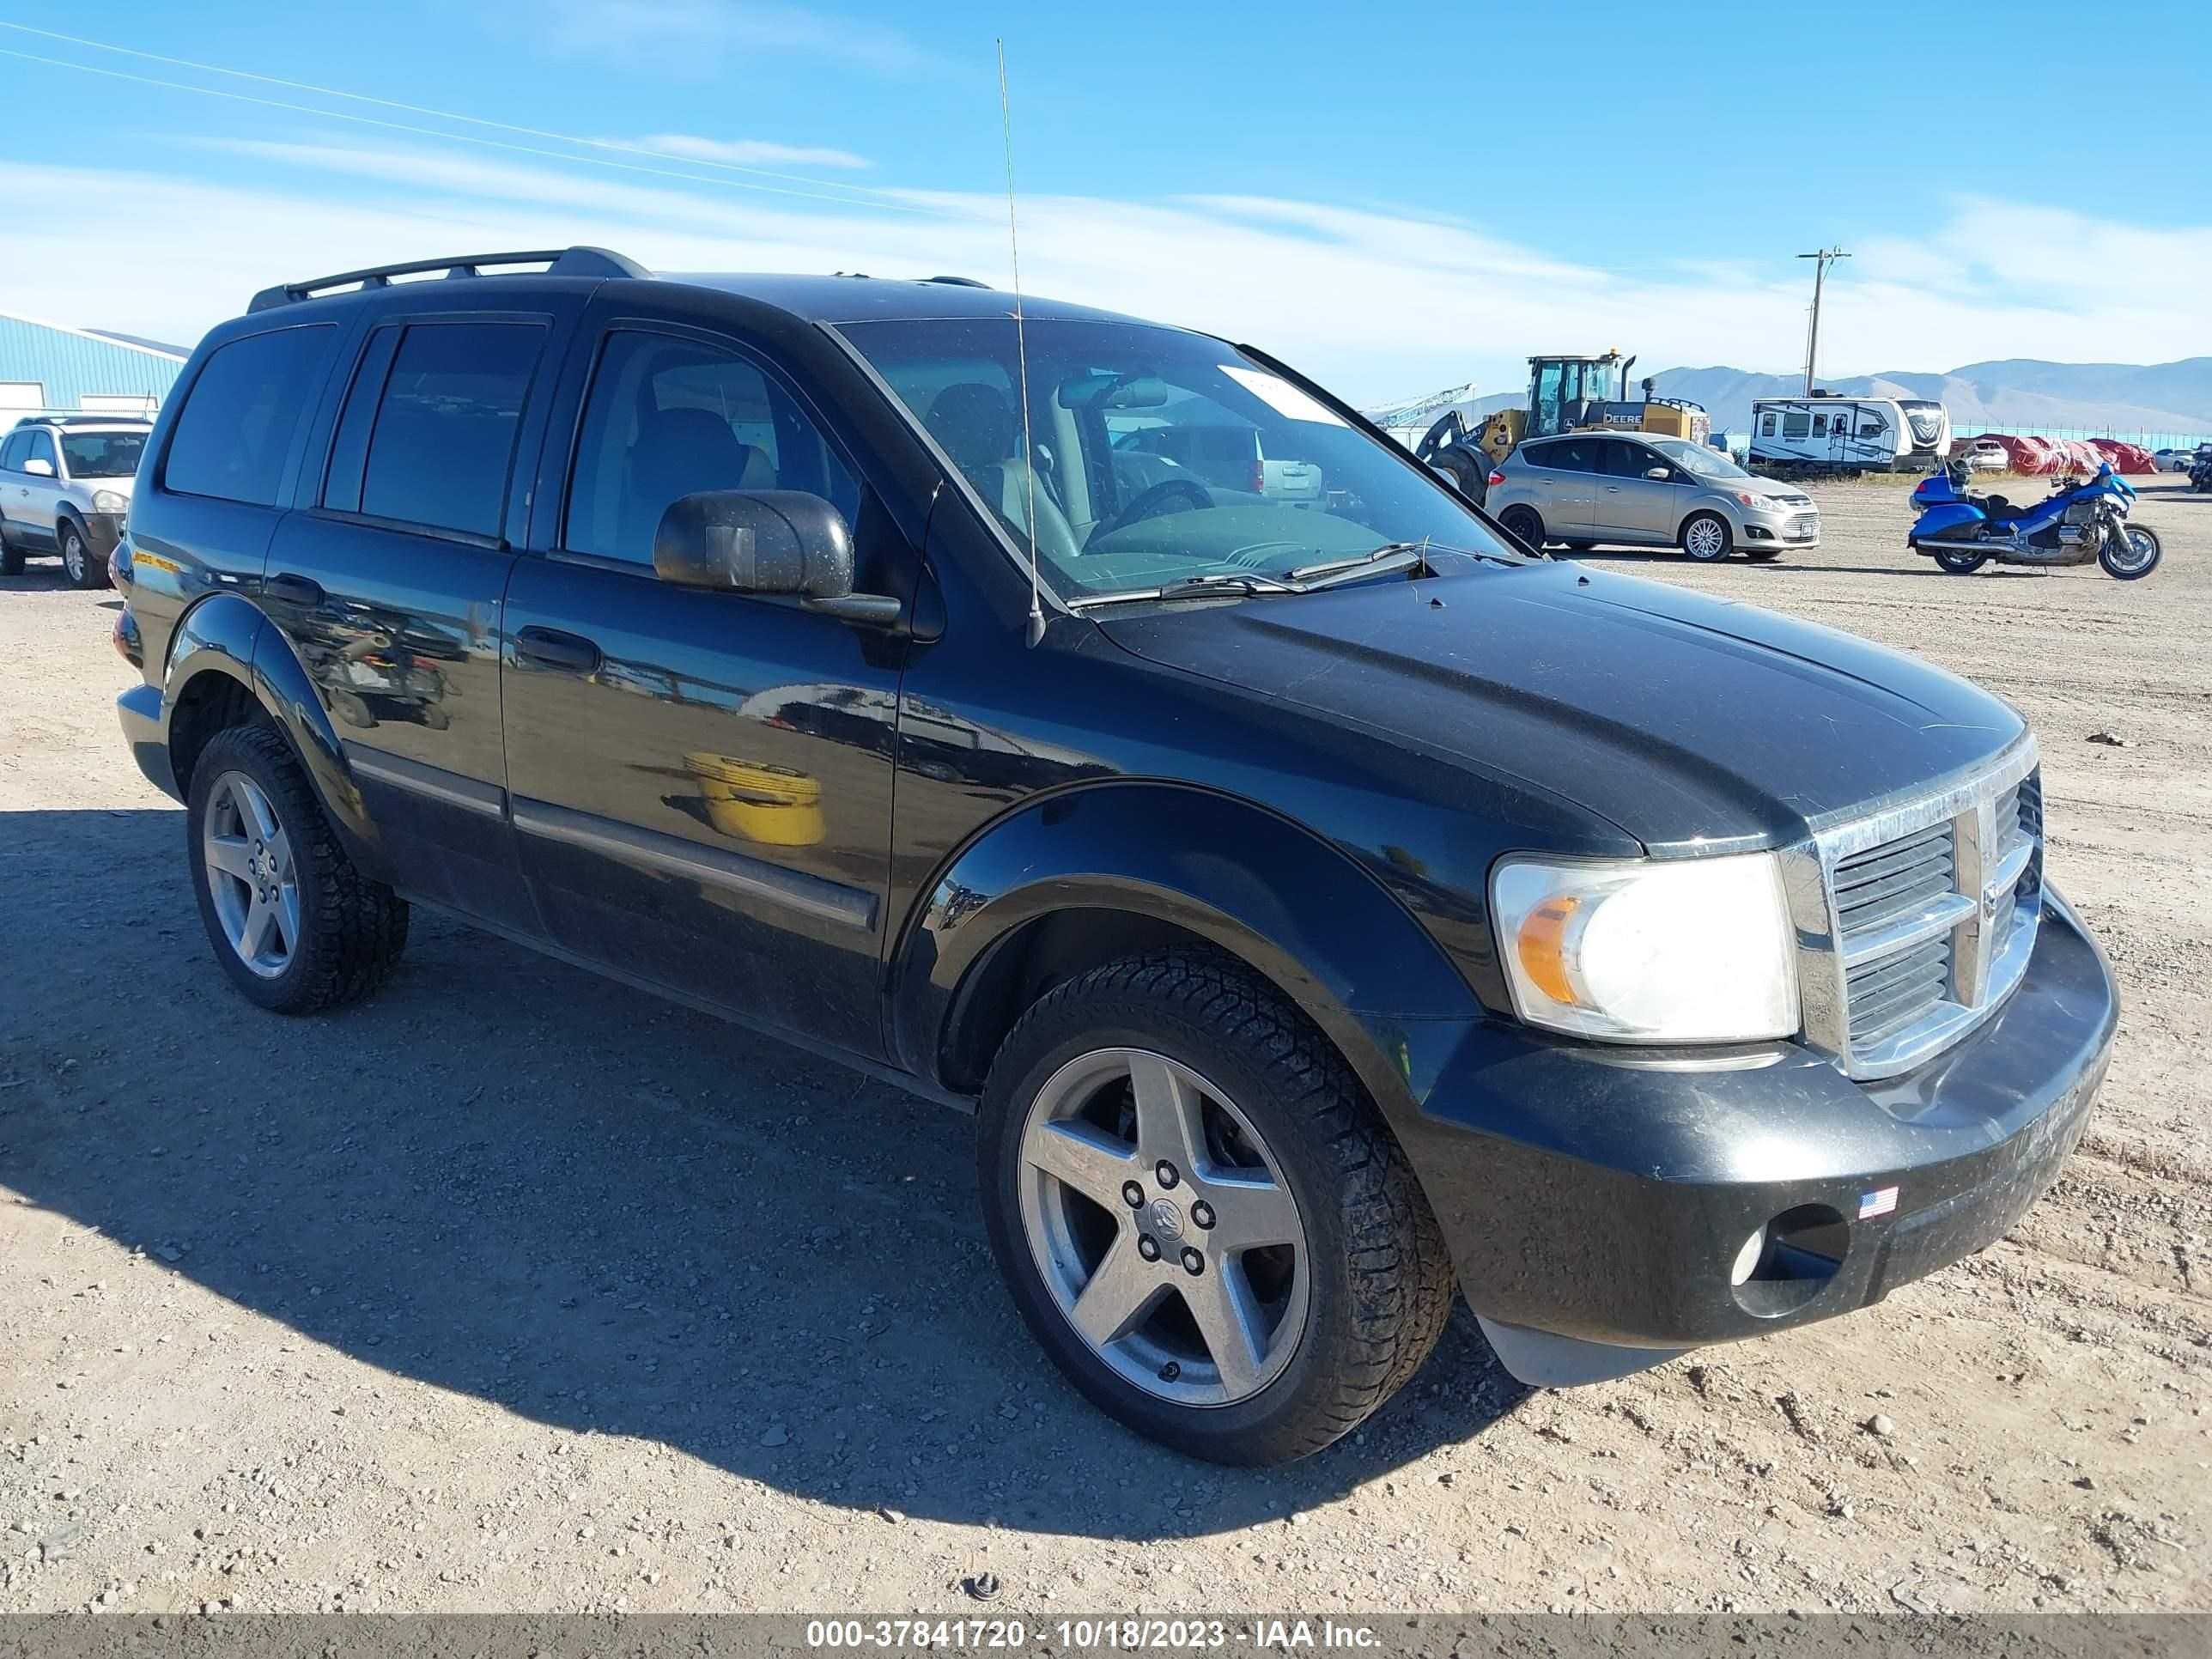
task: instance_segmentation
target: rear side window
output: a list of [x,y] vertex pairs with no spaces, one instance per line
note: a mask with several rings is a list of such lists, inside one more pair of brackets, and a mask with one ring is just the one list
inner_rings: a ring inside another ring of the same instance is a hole
[[19,431],[9,434],[0,445],[0,470],[20,471],[22,460],[27,457],[29,434],[27,431]]
[[249,336],[216,349],[195,380],[170,441],[162,471],[163,488],[173,492],[270,507],[276,503],[286,457],[298,422],[307,416],[336,341],[336,328],[330,325],[315,325]]
[[1601,441],[1593,438],[1576,438],[1556,441],[1543,446],[1536,458],[1537,465],[1551,469],[1575,472],[1590,473],[1598,471]]
[[[381,385],[362,476],[359,510],[366,515],[485,537],[499,535],[524,403],[547,332],[539,323],[419,323],[405,328]],[[355,398],[370,395],[370,388],[356,386]]]

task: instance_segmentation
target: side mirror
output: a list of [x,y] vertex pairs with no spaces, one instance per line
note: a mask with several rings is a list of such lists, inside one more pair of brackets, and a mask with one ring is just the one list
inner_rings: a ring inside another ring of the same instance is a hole
[[54,465],[43,458],[33,458],[26,460],[22,465],[22,471],[27,475],[48,477],[56,477]]
[[1655,466],[1645,471],[1644,477],[1650,480],[1656,482],[1668,482],[1673,476],[1669,468],[1664,466]]
[[672,586],[798,598],[809,610],[880,626],[897,623],[902,610],[896,598],[853,592],[854,563],[850,528],[830,501],[808,492],[720,490],[697,492],[680,498],[665,510],[655,535],[653,563],[657,577]]

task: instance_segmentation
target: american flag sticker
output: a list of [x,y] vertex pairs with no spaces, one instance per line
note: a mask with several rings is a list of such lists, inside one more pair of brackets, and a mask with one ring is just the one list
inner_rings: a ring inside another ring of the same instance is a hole
[[1897,1206],[1899,1188],[1892,1186],[1861,1194],[1858,1204],[1857,1219],[1863,1220],[1893,1212]]

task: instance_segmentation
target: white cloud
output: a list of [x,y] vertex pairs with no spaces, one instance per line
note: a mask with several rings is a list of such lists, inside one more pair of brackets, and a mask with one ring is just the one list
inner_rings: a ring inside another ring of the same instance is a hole
[[842,149],[786,144],[758,140],[720,140],[684,134],[659,134],[623,142],[631,146],[675,157],[744,167],[794,166],[862,170],[872,165],[866,158]]
[[[0,305],[89,325],[188,340],[270,283],[354,266],[490,247],[602,242],[659,270],[865,270],[881,276],[963,274],[1001,284],[1007,267],[1004,200],[989,193],[887,192],[886,203],[802,200],[718,184],[637,183],[621,174],[340,141],[222,144],[257,162],[256,185],[216,185],[162,171],[113,172],[27,165],[10,168],[11,232],[0,249]],[[1559,259],[1463,223],[1417,212],[1244,197],[1127,201],[1063,194],[1021,202],[1024,272],[1031,291],[1217,331],[1275,351],[1358,401],[1376,402],[1471,380],[1499,391],[1519,386],[1528,353],[1618,348],[1638,354],[1643,370],[1705,363],[1787,371],[1802,349],[1807,287],[1793,267],[1772,281],[1736,266],[1600,268]],[[1832,281],[1822,325],[1825,374],[1927,369],[2008,356],[2129,362],[2168,361],[2202,337],[2192,300],[2211,229],[2152,230],[1990,203],[1966,203],[1932,235],[1909,246],[1867,242]],[[2093,258],[2020,252],[2031,230]]]

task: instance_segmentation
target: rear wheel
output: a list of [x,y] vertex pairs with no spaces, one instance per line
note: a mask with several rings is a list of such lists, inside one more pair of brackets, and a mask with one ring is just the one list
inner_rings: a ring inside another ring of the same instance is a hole
[[0,574],[10,576],[20,574],[24,570],[25,556],[21,550],[9,544],[4,519],[0,520]]
[[360,875],[334,834],[301,768],[282,736],[270,726],[231,726],[211,739],[193,765],[188,791],[188,855],[202,918],[220,963],[235,987],[260,1006],[284,1013],[308,1013],[367,994],[381,985],[402,954],[408,933],[409,907],[387,887]]
[[1451,1275],[1438,1230],[1401,1152],[1343,1062],[1277,994],[1234,964],[1199,951],[1170,951],[1112,963],[1051,991],[1024,1015],[994,1063],[981,1107],[979,1169],[988,1231],[1002,1273],[1033,1335],[1091,1402],[1137,1431],[1191,1455],[1236,1465],[1276,1463],[1316,1451],[1359,1425],[1413,1375],[1436,1344],[1449,1310]]
[[1988,560],[1989,555],[1983,550],[1966,548],[1945,549],[1938,548],[1934,553],[1936,562],[1944,570],[1952,574],[1970,574],[1980,568]]
[[1713,513],[1698,513],[1688,519],[1681,527],[1680,546],[1691,559],[1702,562],[1717,562],[1726,559],[1733,547],[1733,530],[1725,519]]
[[65,574],[74,587],[85,590],[107,586],[105,564],[92,555],[82,530],[72,521],[64,518],[57,528],[58,546]]
[[1505,510],[1498,520],[1500,526],[1533,551],[1541,551],[1546,534],[1541,517],[1534,509],[1525,505],[1516,505]]

